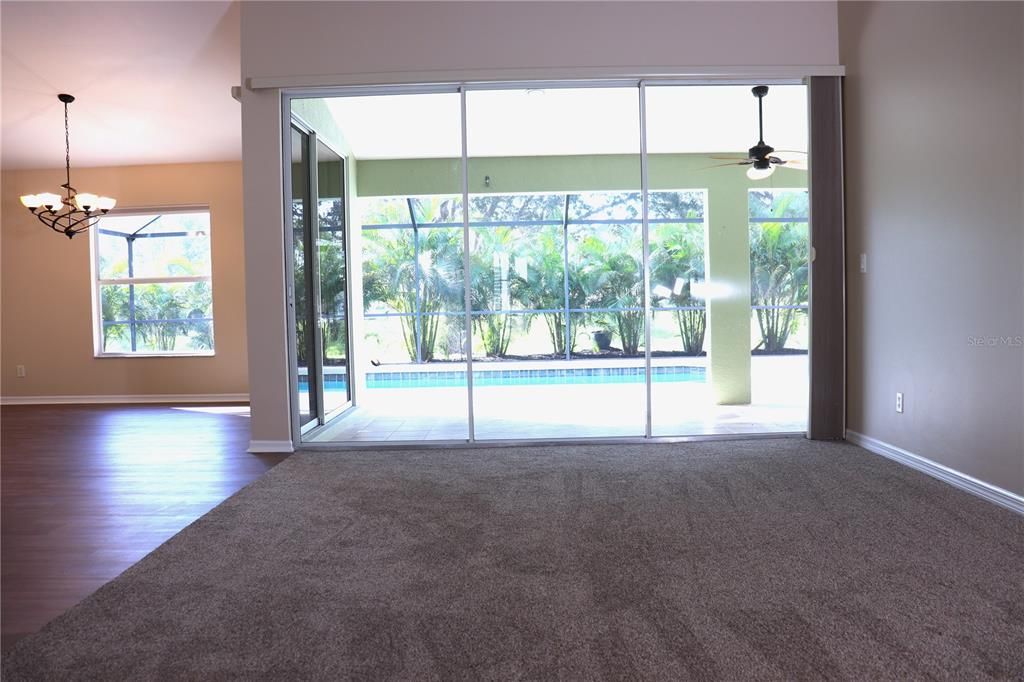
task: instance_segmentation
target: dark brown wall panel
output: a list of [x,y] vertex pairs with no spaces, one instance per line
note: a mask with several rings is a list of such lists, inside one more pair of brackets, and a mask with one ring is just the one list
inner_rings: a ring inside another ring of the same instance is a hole
[[809,176],[812,260],[810,272],[810,408],[808,437],[812,439],[841,439],[845,437],[845,270],[842,117],[842,79],[838,77],[811,77],[809,82],[810,158]]

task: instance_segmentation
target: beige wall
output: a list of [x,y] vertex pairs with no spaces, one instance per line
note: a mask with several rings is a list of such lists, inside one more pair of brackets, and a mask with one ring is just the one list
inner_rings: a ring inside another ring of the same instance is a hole
[[[242,68],[244,77],[296,77],[335,74],[366,74],[369,82],[387,82],[387,74],[415,72],[474,71],[500,78],[503,71],[534,68],[555,70],[555,77],[567,77],[562,69],[610,69],[618,67],[644,67],[643,76],[660,67],[837,65],[837,3],[833,1],[779,2],[754,1],[740,2],[444,2],[255,2],[242,5]],[[782,37],[771,42],[769,50],[764,42],[766,36]]]
[[[521,76],[523,71],[540,71],[552,78],[688,71],[686,67],[758,67],[768,75],[775,65],[788,75],[838,63],[836,2],[638,2],[634,3],[552,2],[391,3],[251,2],[242,4],[242,84],[249,87],[253,78],[275,78],[275,86],[306,84],[314,76],[319,84],[406,82],[434,82],[450,77],[455,70],[471,81]],[[248,325],[253,450],[290,448],[286,306],[284,292],[280,90],[242,88],[242,119],[245,198]],[[763,48],[765,35],[795,35],[799,39],[774,41],[770,50]]]
[[[1024,6],[1020,3],[840,3],[840,55],[846,66],[846,161],[848,252],[849,362],[848,428],[907,450],[1013,492],[1024,494],[1024,349],[1018,343],[1024,332],[1024,179],[1021,153],[1024,136]],[[972,337],[1011,337],[1010,344],[972,346]],[[905,392],[905,413],[895,413],[895,392]],[[859,273],[859,254],[868,254],[868,274]]]
[[[21,194],[58,190],[64,170],[6,171],[2,173],[2,226],[0,232],[2,255],[2,335],[0,341],[3,398],[26,396],[60,396],[190,394],[244,394],[248,392],[242,218],[242,188],[240,162],[73,169],[73,181],[80,189],[116,197],[120,208],[204,204],[210,206],[213,266],[215,357],[156,358],[94,358],[89,236],[83,233],[71,240],[46,228],[18,203]],[[15,367],[25,364],[28,376],[17,379]]]

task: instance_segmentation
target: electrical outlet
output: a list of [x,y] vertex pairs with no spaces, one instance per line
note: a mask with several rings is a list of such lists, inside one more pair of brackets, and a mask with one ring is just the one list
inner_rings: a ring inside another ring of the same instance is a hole
[[17,377],[21,378],[26,377],[26,369],[24,365],[16,365],[16,373]]
[[904,413],[904,396],[902,392],[896,392],[896,413]]
[[859,265],[861,273],[867,273],[868,269],[867,260],[867,253],[861,253],[860,256],[860,265]]

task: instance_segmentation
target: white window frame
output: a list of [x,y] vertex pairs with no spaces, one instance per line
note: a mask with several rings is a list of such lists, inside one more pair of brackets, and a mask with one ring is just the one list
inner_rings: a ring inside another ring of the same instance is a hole
[[180,352],[106,352],[103,346],[103,331],[102,308],[100,297],[100,287],[106,285],[145,284],[154,283],[167,284],[205,282],[210,282],[211,296],[214,287],[213,280],[213,215],[208,205],[176,205],[168,206],[119,208],[110,211],[107,216],[112,217],[164,215],[186,213],[205,213],[209,216],[210,250],[211,273],[206,276],[150,277],[139,277],[115,279],[100,279],[99,225],[102,219],[90,230],[90,248],[92,315],[94,350],[94,358],[169,358],[212,357],[216,355],[216,336],[214,307],[211,301],[211,325],[214,347],[209,350]]

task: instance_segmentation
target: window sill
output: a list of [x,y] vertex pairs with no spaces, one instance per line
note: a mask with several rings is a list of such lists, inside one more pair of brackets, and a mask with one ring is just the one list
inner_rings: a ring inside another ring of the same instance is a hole
[[94,354],[94,358],[99,359],[122,358],[186,358],[209,357],[215,357],[216,353],[212,352],[176,353],[98,353]]

